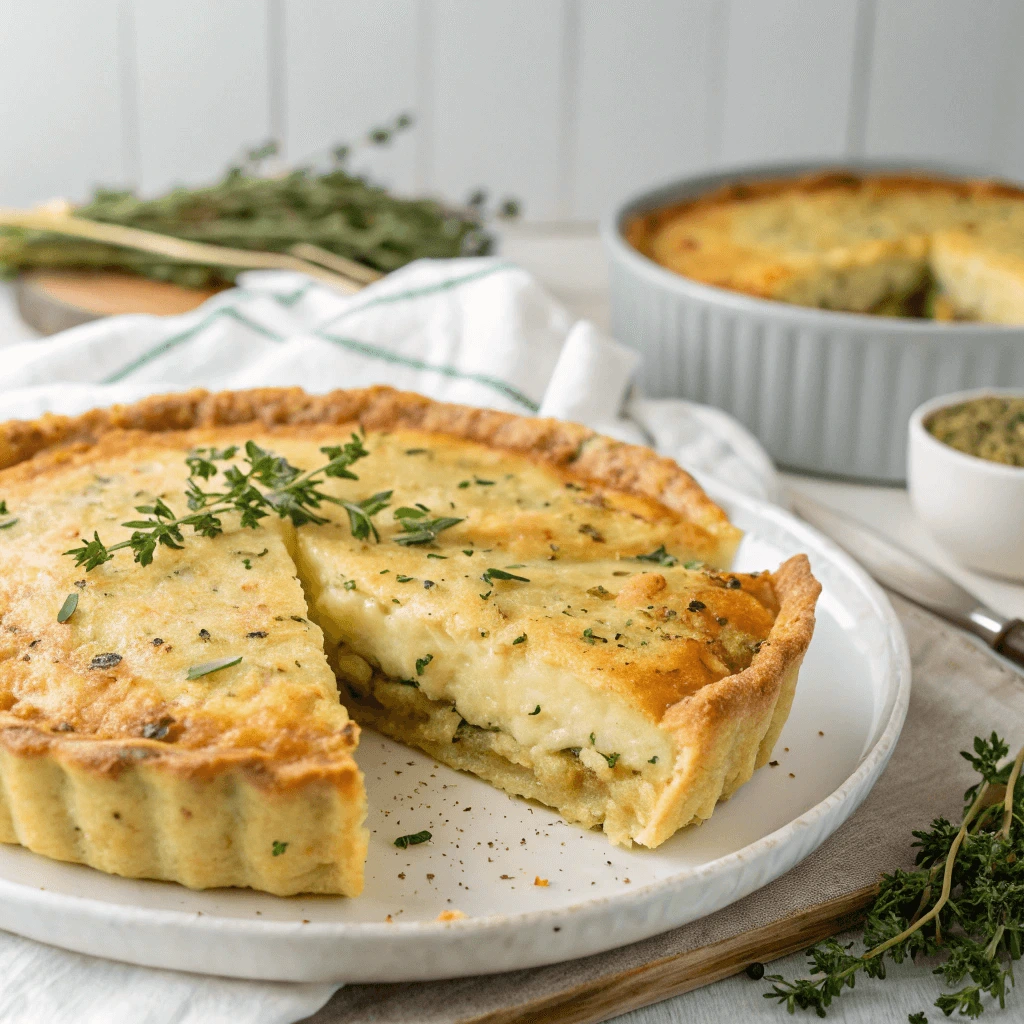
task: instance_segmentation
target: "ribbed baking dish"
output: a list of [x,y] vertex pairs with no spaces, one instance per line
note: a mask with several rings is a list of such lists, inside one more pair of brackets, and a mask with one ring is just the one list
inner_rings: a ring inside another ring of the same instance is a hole
[[[819,310],[751,297],[687,279],[656,264],[627,244],[621,228],[635,215],[697,195],[734,181],[791,176],[823,169],[821,162],[743,168],[683,180],[645,193],[622,205],[601,227],[610,260],[612,325],[616,337],[643,354],[639,380],[647,394],[656,397],[680,397],[722,408],[743,422],[761,441],[780,466],[807,472],[892,483],[904,481],[907,425],[911,413],[919,404],[944,393],[988,386],[1024,386],[1024,328],[966,323],[943,323]],[[840,166],[860,171],[922,170],[940,174],[985,177],[981,171],[930,164],[843,160]]]

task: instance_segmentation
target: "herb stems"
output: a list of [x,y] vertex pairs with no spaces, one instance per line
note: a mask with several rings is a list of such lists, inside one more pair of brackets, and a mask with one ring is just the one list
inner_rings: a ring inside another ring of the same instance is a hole
[[[973,752],[962,752],[982,779],[965,793],[965,809],[958,826],[943,817],[934,820],[930,830],[914,831],[917,869],[883,875],[878,893],[866,916],[863,939],[867,951],[857,956],[831,938],[807,950],[812,977],[789,982],[778,975],[768,976],[773,985],[764,998],[776,999],[790,1010],[811,1009],[823,1018],[832,1001],[853,987],[858,973],[884,980],[887,957],[897,963],[926,956],[940,961],[934,972],[959,989],[942,993],[934,1004],[947,1016],[955,1012],[975,1018],[985,1011],[984,994],[1004,1005],[1013,977],[1013,964],[1024,953],[1024,786],[1020,786],[1024,746],[1010,764],[1004,762],[1009,747],[994,732],[989,739],[975,738]],[[924,1020],[924,1014],[914,1014],[910,1020]]]
[[[308,523],[323,524],[329,521],[317,512],[324,501],[344,507],[348,514],[352,535],[358,539],[379,538],[371,517],[388,505],[391,492],[381,492],[360,503],[347,502],[319,489],[325,478],[359,479],[348,467],[369,454],[356,434],[342,446],[326,446],[319,449],[330,460],[322,467],[304,472],[287,461],[249,441],[244,445],[243,469],[235,463],[222,467],[217,462],[230,462],[238,453],[238,447],[196,449],[185,458],[190,471],[185,490],[190,513],[179,517],[160,497],[148,505],[135,506],[146,518],[121,524],[134,530],[129,539],[107,547],[96,531],[92,540],[83,539],[81,546],[63,552],[89,571],[112,559],[116,551],[130,547],[136,562],[144,566],[151,563],[158,545],[179,549],[184,545],[183,527],[190,527],[196,534],[211,538],[223,533],[222,515],[233,512],[239,513],[242,528],[255,528],[261,519],[274,514],[298,527]],[[202,484],[221,475],[225,491],[205,491]]]

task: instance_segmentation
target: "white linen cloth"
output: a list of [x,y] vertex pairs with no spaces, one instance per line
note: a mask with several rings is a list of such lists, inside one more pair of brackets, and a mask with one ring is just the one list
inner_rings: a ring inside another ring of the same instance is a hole
[[[299,385],[312,392],[385,383],[450,401],[575,420],[632,443],[649,444],[694,471],[756,496],[777,500],[780,486],[769,457],[746,430],[724,413],[682,401],[645,399],[632,391],[631,378],[639,357],[561,307],[523,270],[494,258],[417,262],[350,297],[302,276],[282,271],[243,274],[240,286],[215,296],[194,312],[174,317],[123,316],[90,323],[49,338],[0,344],[0,420],[35,417],[45,412],[74,413],[147,395],[199,386],[214,389]],[[106,962],[0,933],[0,1020],[7,1024],[286,1024],[310,1015],[327,1001],[336,985],[261,983],[202,977]]]

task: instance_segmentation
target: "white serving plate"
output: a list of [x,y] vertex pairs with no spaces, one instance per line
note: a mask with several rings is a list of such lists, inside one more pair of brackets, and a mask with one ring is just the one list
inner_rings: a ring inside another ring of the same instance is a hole
[[[765,767],[704,825],[682,831],[655,851],[613,848],[600,833],[584,832],[543,807],[518,800],[366,730],[358,754],[370,795],[371,838],[365,893],[358,898],[280,898],[244,890],[191,891],[174,884],[116,878],[82,866],[53,862],[18,847],[0,846],[0,928],[59,946],[126,962],[205,973],[274,980],[380,982],[434,979],[519,969],[576,958],[639,940],[714,912],[782,875],[819,846],[860,804],[889,759],[906,714],[910,684],[909,656],[901,627],[884,593],[846,556],[810,528],[772,506],[709,488],[746,534],[735,567],[745,571],[773,566],[791,553],[805,551],[824,586],[815,636],[804,664],[792,713],[776,748],[777,767]],[[392,844],[397,836],[427,828],[433,841],[401,851]],[[468,919],[437,924],[439,912],[460,909]],[[550,880],[547,888],[534,885],[536,876]]]

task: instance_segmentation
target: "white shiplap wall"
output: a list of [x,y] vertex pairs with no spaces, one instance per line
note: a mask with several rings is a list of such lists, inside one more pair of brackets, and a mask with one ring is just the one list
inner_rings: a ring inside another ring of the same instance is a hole
[[321,159],[334,147],[405,111],[415,113],[417,125],[386,148],[360,150],[353,164],[400,191],[426,191],[458,202],[477,186],[521,199],[528,220],[591,221],[638,187],[685,173],[758,161],[865,154],[953,160],[1012,177],[1024,177],[1024,3],[1017,0],[178,0],[7,0],[0,9],[0,205],[26,205],[59,195],[81,200],[96,184],[136,186],[146,193],[214,178],[246,149],[274,136],[289,164]]

